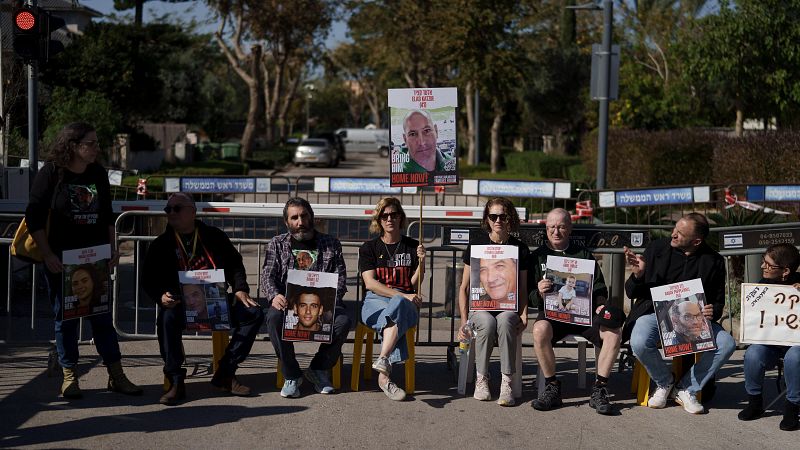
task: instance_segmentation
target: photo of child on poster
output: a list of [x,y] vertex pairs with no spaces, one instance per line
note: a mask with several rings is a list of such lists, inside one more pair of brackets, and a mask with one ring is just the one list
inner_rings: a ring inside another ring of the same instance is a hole
[[587,326],[591,326],[592,312],[592,292],[595,262],[590,260],[560,257],[549,255],[546,264],[547,268],[545,277],[553,282],[554,286],[553,290],[545,296],[545,315],[548,319],[568,323]]
[[391,155],[390,156],[390,186],[458,185],[457,161],[456,122],[457,88],[416,88],[414,89],[389,89]]
[[287,341],[311,341],[328,343],[332,341],[334,313],[338,275],[333,273],[293,270],[289,270],[287,276],[287,283],[286,296],[288,305],[284,312],[283,339]]

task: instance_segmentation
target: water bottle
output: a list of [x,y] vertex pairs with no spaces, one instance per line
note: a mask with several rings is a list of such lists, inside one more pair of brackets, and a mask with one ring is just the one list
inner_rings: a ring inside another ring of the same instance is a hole
[[464,336],[464,338],[459,341],[459,348],[461,353],[465,353],[469,351],[471,343],[475,336],[474,324],[468,321],[461,327],[461,331]]

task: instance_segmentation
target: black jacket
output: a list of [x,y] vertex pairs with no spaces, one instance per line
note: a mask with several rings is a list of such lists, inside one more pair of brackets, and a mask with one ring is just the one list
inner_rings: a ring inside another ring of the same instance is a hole
[[[164,292],[180,293],[180,286],[177,272],[184,269],[179,267],[178,248],[176,244],[174,231],[168,224],[165,231],[153,241],[147,253],[143,269],[142,286],[148,296],[158,304]],[[249,293],[249,287],[246,280],[246,273],[241,256],[224,232],[218,228],[206,225],[200,221],[195,221],[200,241],[211,256],[218,268],[224,269],[226,282],[233,288],[233,292],[242,291]]]
[[633,301],[623,334],[623,342],[629,339],[635,321],[641,316],[654,313],[654,308],[650,288],[697,278],[701,278],[707,303],[713,305],[713,320],[718,321],[722,314],[725,303],[725,282],[726,278],[724,258],[705,243],[701,244],[697,251],[687,257],[681,250],[671,247],[669,238],[663,238],[650,243],[644,251],[645,275],[638,281],[632,273],[625,284],[626,295]]

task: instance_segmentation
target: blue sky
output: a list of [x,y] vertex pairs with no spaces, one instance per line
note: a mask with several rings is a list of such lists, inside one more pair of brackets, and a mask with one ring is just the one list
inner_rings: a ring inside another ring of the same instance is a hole
[[[207,32],[213,32],[217,29],[218,23],[204,1],[195,0],[186,2],[173,3],[162,1],[152,0],[144,2],[144,21],[147,22],[168,13],[175,16],[186,18],[187,23],[193,17],[200,25],[200,31]],[[114,10],[113,0],[79,0],[82,5],[96,10],[104,14],[115,14],[119,16],[133,18],[134,9],[122,12]],[[336,43],[346,39],[346,24],[339,22],[333,24],[333,29],[326,43],[329,48],[335,47]]]

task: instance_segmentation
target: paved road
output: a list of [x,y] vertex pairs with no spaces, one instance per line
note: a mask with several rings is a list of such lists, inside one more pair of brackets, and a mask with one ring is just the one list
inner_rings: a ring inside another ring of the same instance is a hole
[[[610,385],[621,414],[615,417],[600,416],[588,407],[588,392],[576,388],[575,349],[557,349],[559,369],[563,375],[565,406],[553,412],[533,411],[535,361],[528,346],[525,350],[523,403],[509,408],[458,396],[441,347],[417,348],[417,394],[403,403],[390,402],[375,386],[374,380],[362,383],[362,392],[349,391],[352,345],[346,345],[342,393],[323,397],[305,384],[300,399],[282,399],[275,387],[275,358],[270,342],[259,341],[239,372],[241,380],[253,388],[257,396],[242,399],[225,396],[211,389],[208,370],[210,342],[185,340],[190,374],[187,389],[190,401],[173,408],[156,404],[161,388],[161,363],[155,341],[123,342],[124,365],[131,379],[145,387],[144,397],[131,398],[105,391],[106,374],[91,346],[81,346],[81,384],[86,394],[83,400],[67,402],[56,397],[60,379],[47,377],[47,348],[34,346],[0,347],[0,447],[71,448],[420,448],[565,448],[573,449],[612,448],[796,448],[800,432],[782,432],[777,428],[781,417],[776,411],[753,423],[736,420],[744,394],[741,369],[743,352],[739,350],[722,370],[717,395],[705,416],[690,416],[677,406],[658,411],[636,406],[634,397],[628,392],[631,373],[613,374]],[[312,346],[298,345],[301,365],[306,366]],[[765,396],[771,399],[776,395],[772,371]],[[499,388],[496,376],[491,385],[495,397]],[[500,366],[495,356],[491,370],[496,374]],[[398,370],[398,381],[402,387],[402,370]]]
[[297,167],[291,164],[274,174],[277,176],[285,176],[291,178],[295,178],[301,176],[307,176],[311,177],[318,176],[357,177],[378,177],[376,176],[388,177],[389,167],[389,162],[387,157],[381,157],[376,153],[360,153],[354,152],[347,155],[347,160],[340,162],[339,166],[335,168],[313,166],[307,167]]

